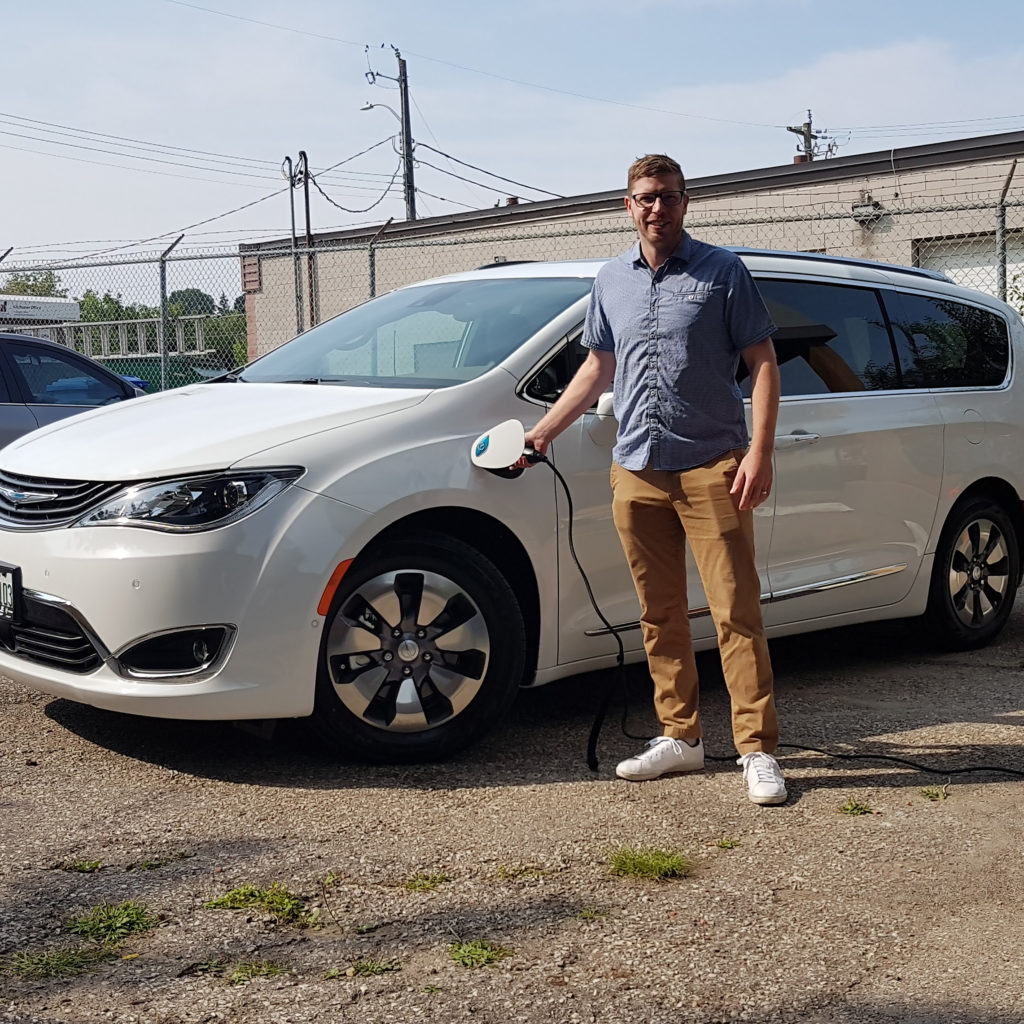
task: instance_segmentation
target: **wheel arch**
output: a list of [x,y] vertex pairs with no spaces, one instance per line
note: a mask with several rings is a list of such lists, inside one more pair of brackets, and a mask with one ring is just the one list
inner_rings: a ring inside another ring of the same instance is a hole
[[540,634],[540,608],[539,587],[530,556],[521,541],[504,523],[483,512],[459,506],[443,506],[417,511],[394,521],[367,542],[356,561],[363,559],[368,553],[395,539],[414,539],[418,535],[438,534],[451,537],[471,546],[494,564],[504,577],[519,601],[525,627],[527,644],[524,684],[532,680],[537,668]]
[[[1019,548],[1024,551],[1024,505],[1016,489],[1004,479],[997,477],[986,477],[975,481],[962,492],[948,511],[937,539],[937,547],[945,534],[954,515],[965,502],[980,497],[995,501],[1004,508],[1014,528]],[[1024,558],[1017,582],[1018,588],[1024,581]]]

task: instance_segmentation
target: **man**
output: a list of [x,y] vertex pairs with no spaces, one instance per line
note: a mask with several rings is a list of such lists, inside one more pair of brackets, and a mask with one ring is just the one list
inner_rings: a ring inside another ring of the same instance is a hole
[[[663,734],[616,768],[620,777],[637,781],[704,768],[704,755],[698,711],[699,683],[689,629],[685,573],[685,545],[688,539],[717,629],[724,676],[731,697],[733,734],[751,801],[774,805],[786,801],[785,782],[773,754],[778,740],[771,665],[761,619],[760,588],[753,549],[753,510],[768,498],[772,484],[772,456],[780,380],[770,337],[776,330],[748,272],[734,253],[692,239],[682,228],[688,201],[682,169],[670,156],[648,154],[630,166],[625,204],[639,235],[636,246],[600,269],[595,282],[583,337],[589,355],[559,400],[527,435],[526,442],[540,453],[614,381],[614,405],[619,424],[612,465],[613,516],[640,600],[642,630]],[[751,376],[752,437],[748,437],[736,372],[741,357]]]

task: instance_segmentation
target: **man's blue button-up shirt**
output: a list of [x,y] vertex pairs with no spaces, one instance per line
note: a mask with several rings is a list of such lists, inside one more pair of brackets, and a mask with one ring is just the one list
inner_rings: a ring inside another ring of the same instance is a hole
[[692,239],[685,231],[677,249],[655,273],[641,256],[640,243],[602,267],[595,280],[582,341],[584,347],[615,353],[614,405],[619,427],[613,459],[625,469],[686,470],[749,444],[741,394],[735,378],[741,351],[771,336],[777,330],[746,268],[734,252]]

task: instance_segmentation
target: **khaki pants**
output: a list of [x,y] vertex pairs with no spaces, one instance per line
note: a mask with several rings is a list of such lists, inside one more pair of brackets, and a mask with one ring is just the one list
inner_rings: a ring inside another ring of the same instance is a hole
[[640,601],[643,636],[655,692],[655,708],[665,736],[692,741],[700,737],[699,684],[688,619],[685,548],[688,541],[700,574],[718,635],[723,672],[731,699],[734,742],[740,755],[756,751],[774,752],[779,737],[773,694],[773,677],[760,609],[760,585],[754,558],[752,511],[738,511],[729,490],[743,452],[738,450],[686,471],[626,470],[613,462],[611,474],[614,520]]

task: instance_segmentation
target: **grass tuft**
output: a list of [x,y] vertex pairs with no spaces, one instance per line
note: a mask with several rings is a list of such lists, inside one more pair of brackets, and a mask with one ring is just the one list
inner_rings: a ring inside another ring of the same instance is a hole
[[657,848],[625,846],[612,853],[609,859],[609,869],[612,874],[625,877],[637,877],[658,880],[686,877],[693,870],[693,863],[682,854]]
[[483,940],[472,940],[467,942],[459,941],[453,942],[449,947],[449,956],[456,963],[467,968],[477,968],[490,966],[510,955],[510,950]]
[[256,978],[277,976],[289,973],[287,968],[273,960],[259,960],[255,961],[243,961],[236,964],[229,978],[230,985],[243,985]]
[[301,928],[318,926],[318,918],[316,913],[307,913],[303,898],[292,893],[280,883],[274,883],[268,888],[262,888],[249,884],[238,887],[213,900],[208,901],[205,906],[212,909],[259,909],[271,915],[282,923],[293,924]]
[[729,850],[737,848],[741,846],[741,841],[727,837],[723,837],[717,841],[715,845],[720,849]]
[[145,904],[130,900],[117,904],[105,904],[93,907],[89,912],[67,919],[66,926],[70,932],[80,935],[93,942],[105,945],[113,945],[121,943],[131,935],[143,932],[151,928],[157,923],[157,919],[151,915]]
[[83,873],[96,873],[103,867],[102,862],[97,860],[93,861],[81,859],[76,859],[65,867],[65,870]]
[[450,877],[442,873],[425,873],[419,872],[404,880],[403,885],[407,890],[419,892],[428,892],[436,890],[439,886],[450,881]]
[[608,916],[608,911],[596,904],[582,907],[577,915],[578,919],[585,921],[594,921]]
[[851,798],[843,805],[839,809],[840,813],[851,816],[867,815],[877,813],[868,804],[857,801]]
[[16,977],[25,980],[42,980],[75,977],[91,971],[99,964],[116,958],[118,954],[109,948],[92,946],[84,948],[66,947],[37,952],[15,952],[0,962],[0,976]]
[[353,962],[352,969],[355,976],[374,976],[401,970],[399,964],[381,957],[369,957]]
[[927,800],[933,802],[947,799],[948,795],[945,785],[942,787],[925,787],[920,790],[922,797]]

